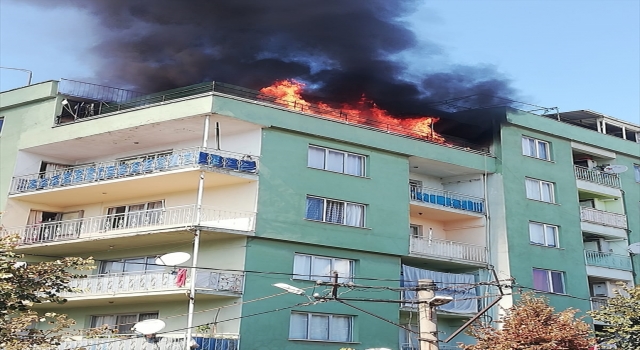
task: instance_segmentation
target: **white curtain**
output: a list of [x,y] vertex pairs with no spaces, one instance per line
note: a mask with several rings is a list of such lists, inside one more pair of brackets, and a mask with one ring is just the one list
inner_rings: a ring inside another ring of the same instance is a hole
[[556,232],[557,228],[553,226],[546,226],[546,242],[547,246],[554,247],[558,246],[557,245],[556,238]]
[[344,203],[342,202],[333,201],[327,200],[326,203],[325,221],[327,222],[338,223],[343,224],[343,215]]
[[316,280],[330,281],[331,271],[331,259],[329,258],[313,257],[310,280]]
[[537,244],[545,244],[544,238],[543,225],[538,223],[529,223],[529,227],[530,239],[531,242]]
[[526,184],[526,194],[527,198],[531,199],[540,200],[541,198],[540,189],[540,185],[539,181],[530,179],[526,179],[525,186]]
[[346,342],[351,341],[351,317],[347,316],[337,316],[333,315],[331,321],[329,339],[333,341],[341,341]]
[[116,323],[116,316],[112,315],[106,315],[104,316],[92,316],[91,325],[92,328],[100,327],[104,325],[108,325],[112,328]]
[[548,154],[547,144],[543,142],[538,142],[538,155],[537,153],[538,158],[544,159],[548,159]]
[[309,145],[308,154],[308,166],[312,168],[323,169],[325,168],[325,150],[321,148],[310,146]]
[[522,140],[522,144],[523,154],[529,156],[536,156],[536,151],[535,140],[529,138],[523,137]]
[[345,224],[351,226],[364,227],[364,205],[351,204],[347,203],[346,206],[346,219]]
[[43,215],[42,211],[37,211],[31,210],[28,217],[27,225],[33,225],[39,223],[41,223],[43,219]]
[[290,323],[289,338],[292,339],[308,339],[307,327],[308,321],[308,315],[301,313],[291,313]]
[[364,176],[364,158],[365,157],[351,154],[348,154],[346,168],[345,173],[352,175],[359,176]]
[[542,200],[546,202],[553,202],[553,187],[551,183],[546,183],[542,182],[541,185],[541,200]]
[[[476,298],[477,294],[474,285],[475,283],[475,276],[470,274],[456,274],[425,270],[403,265],[402,268],[403,276],[402,287],[414,287],[418,285],[418,280],[423,279],[429,279],[434,280],[438,289],[435,295],[444,295],[451,296],[454,300],[450,303],[439,307],[438,309],[449,312],[456,313],[476,313],[478,310],[478,302]],[[405,300],[412,301],[417,300],[417,292],[408,290],[403,292],[403,296]]]
[[339,283],[345,283],[351,281],[351,276],[352,272],[351,265],[351,261],[346,259],[333,259],[333,270],[338,272],[339,279]]
[[316,340],[329,340],[329,316],[313,314],[314,315],[310,315],[309,326],[310,333],[309,335],[309,339]]
[[328,150],[327,161],[326,169],[332,171],[343,173],[344,171],[344,154],[345,153]]
[[294,274],[293,279],[310,279],[311,267],[311,257],[304,255],[295,255],[294,260],[294,268],[293,272]]
[[134,333],[131,329],[135,324],[138,320],[137,317],[138,315],[133,314],[135,315],[118,315],[116,320],[118,332],[120,334],[130,334]]

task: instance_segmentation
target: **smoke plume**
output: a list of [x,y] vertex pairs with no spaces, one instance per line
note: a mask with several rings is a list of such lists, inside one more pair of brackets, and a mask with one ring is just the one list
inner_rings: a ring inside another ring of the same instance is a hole
[[[101,64],[96,70],[100,83],[131,88],[145,92],[155,92],[201,82],[215,80],[254,89],[265,87],[279,79],[293,78],[306,82],[312,95],[335,102],[352,102],[364,94],[383,108],[397,114],[417,113],[430,102],[475,94],[509,96],[514,92],[507,81],[494,70],[486,68],[453,66],[445,72],[425,75],[415,79],[409,79],[412,64],[428,67],[433,56],[441,50],[433,43],[422,43],[421,61],[412,63],[396,59],[401,54],[416,47],[419,41],[403,20],[417,5],[415,0],[186,0],[57,0],[56,4],[76,7],[91,12],[102,26],[101,41],[93,48],[93,54],[100,58]],[[51,6],[51,0],[19,0],[44,6]],[[490,103],[491,98],[480,98],[478,103]]]

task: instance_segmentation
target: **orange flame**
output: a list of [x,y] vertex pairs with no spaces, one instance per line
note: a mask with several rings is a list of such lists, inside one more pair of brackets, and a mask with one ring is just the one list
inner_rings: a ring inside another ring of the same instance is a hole
[[380,108],[372,101],[363,96],[354,104],[343,104],[339,110],[321,102],[312,104],[306,101],[301,95],[304,90],[305,84],[294,80],[281,80],[275,82],[270,86],[259,90],[263,97],[267,97],[275,103],[291,109],[341,120],[346,122],[359,124],[386,131],[423,139],[439,143],[445,143],[445,138],[433,130],[433,126],[440,118],[429,116],[424,116],[401,119],[394,117],[385,110]]

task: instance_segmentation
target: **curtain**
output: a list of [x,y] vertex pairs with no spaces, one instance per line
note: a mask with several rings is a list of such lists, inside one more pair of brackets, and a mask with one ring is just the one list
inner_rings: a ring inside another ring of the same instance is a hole
[[331,277],[331,259],[318,257],[313,257],[311,273],[310,279],[315,281],[316,280],[330,281]]
[[343,219],[344,203],[335,201],[327,200],[326,202],[325,221],[327,222],[338,223],[343,224]]
[[333,341],[341,341],[346,342],[351,341],[351,333],[352,335],[351,326],[351,317],[347,316],[335,316],[335,315],[331,317],[330,332],[329,339]]
[[138,315],[133,314],[135,315],[118,315],[116,321],[116,325],[119,334],[131,334],[133,333],[132,328],[137,322],[138,318]]
[[321,221],[323,220],[323,210],[324,200],[319,198],[307,197],[306,208],[306,213],[305,218],[312,220],[316,220]]
[[351,226],[364,227],[364,206],[355,204],[346,204],[346,217],[345,224]]
[[94,328],[99,327],[104,325],[108,325],[112,328],[116,323],[116,316],[112,315],[107,315],[103,316],[92,316],[91,321],[91,327]]
[[42,211],[37,211],[31,210],[28,217],[27,225],[32,225],[36,224],[41,223],[43,219],[43,215]]
[[526,179],[525,186],[526,184],[526,194],[527,198],[531,199],[540,200],[541,198],[540,189],[540,185],[539,181],[530,179]]
[[312,168],[323,169],[325,169],[325,149],[310,146],[308,150],[308,166]]
[[548,276],[548,274],[546,270],[533,269],[533,286],[536,290],[545,291],[549,291]]
[[541,182],[541,200],[542,200],[546,202],[553,202],[553,189],[552,184],[543,182],[542,184]]
[[537,153],[538,158],[544,159],[548,159],[548,154],[547,144],[543,142],[538,142],[538,155]]
[[545,244],[544,236],[544,232],[543,226],[542,224],[534,223],[529,223],[530,242],[537,244]]
[[293,272],[294,274],[293,279],[312,279],[310,275],[311,273],[311,257],[304,255],[294,255],[294,267]]
[[308,321],[308,314],[296,313],[291,314],[290,322],[289,339],[308,339],[308,327],[307,329]]
[[552,291],[556,293],[564,293],[563,277],[561,272],[552,272],[554,271],[550,272],[551,276],[551,280],[553,289]]
[[[431,279],[436,282],[436,286],[439,290],[435,294],[450,296],[455,300],[440,307],[437,309],[453,313],[476,313],[478,310],[478,302],[475,298],[477,295],[476,288],[470,288],[475,282],[475,276],[470,274],[456,274],[425,270],[403,265],[402,268],[403,278],[401,284],[402,287],[414,287],[418,285],[418,280],[423,279]],[[403,298],[408,301],[407,304],[411,305],[413,301],[417,300],[417,295],[416,291],[407,291],[403,291]]]
[[556,230],[557,228],[553,226],[546,226],[546,245],[551,247],[555,247],[557,246],[556,237]]
[[529,156],[536,156],[536,151],[535,140],[529,138],[523,137],[522,140],[522,144],[523,154]]
[[328,150],[327,162],[326,169],[332,171],[343,173],[344,171],[344,154],[345,153]]
[[352,271],[351,264],[351,260],[341,259],[333,259],[333,270],[338,271],[339,280],[337,281],[340,283],[346,283],[351,281]]
[[358,155],[348,154],[347,159],[345,173],[352,175],[360,176],[364,176],[364,157]]
[[309,324],[309,331],[310,329],[309,339],[316,340],[329,340],[329,316],[313,314],[308,316],[310,317]]

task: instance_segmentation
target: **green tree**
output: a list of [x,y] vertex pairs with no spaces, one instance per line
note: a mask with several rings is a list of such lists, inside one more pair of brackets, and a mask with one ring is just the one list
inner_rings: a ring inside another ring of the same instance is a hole
[[[48,262],[30,263],[21,262],[23,256],[13,251],[19,239],[13,235],[0,238],[0,349],[11,350],[52,347],[59,343],[62,337],[68,335],[63,332],[76,323],[63,314],[51,313],[40,313],[32,308],[35,304],[50,303],[63,303],[67,300],[61,297],[60,293],[74,291],[69,285],[71,278],[82,277],[78,272],[93,269],[93,260],[70,257]],[[40,323],[46,325],[47,330],[35,329],[29,326]]]
[[620,289],[614,290],[615,296],[609,299],[607,303],[598,310],[589,312],[593,319],[607,324],[602,332],[597,332],[597,337],[607,344],[615,344],[617,349],[628,350],[635,350],[640,349],[640,286],[630,287],[623,283],[619,283]]
[[524,293],[521,298],[507,313],[502,321],[503,325],[502,329],[496,329],[492,325],[484,324],[473,325],[468,333],[477,339],[477,343],[472,345],[459,344],[460,348],[467,350],[513,350],[517,349],[538,350],[586,350],[595,343],[590,326],[575,316],[577,310],[569,309],[559,312],[555,312],[554,308],[549,305],[547,299],[543,297],[537,297],[531,293]]

